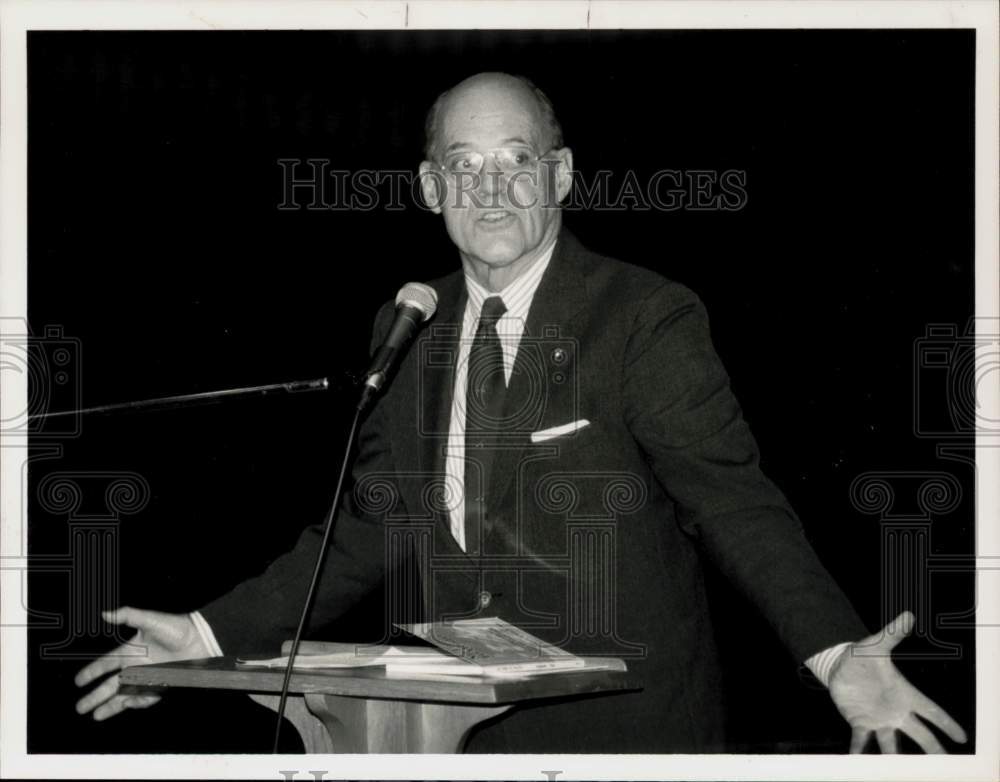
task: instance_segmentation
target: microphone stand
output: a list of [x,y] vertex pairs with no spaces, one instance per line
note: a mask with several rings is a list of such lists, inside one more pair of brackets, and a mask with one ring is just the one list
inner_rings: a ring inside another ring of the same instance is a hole
[[333,523],[337,516],[337,509],[340,505],[340,496],[344,489],[344,479],[347,475],[347,468],[351,460],[351,450],[358,433],[358,425],[371,397],[365,394],[355,407],[350,431],[347,436],[347,444],[344,449],[344,457],[340,464],[340,473],[337,477],[337,487],[334,491],[333,498],[323,523],[323,537],[316,552],[316,560],[305,599],[302,604],[302,613],[299,617],[299,624],[292,639],[292,645],[288,652],[288,662],[285,666],[285,675],[281,683],[281,695],[278,699],[278,718],[274,725],[274,742],[271,748],[271,754],[278,755],[278,742],[281,737],[281,725],[284,721],[285,705],[288,700],[288,689],[292,681],[292,672],[302,639],[316,593],[316,587],[319,582],[319,575],[326,557],[326,550],[330,543],[330,536],[333,531]]
[[303,633],[313,604],[320,573],[322,569],[338,509],[352,449],[355,442],[359,421],[374,395],[366,392],[361,397],[355,409],[343,456],[334,496],[325,518],[323,535],[318,549],[309,587],[304,601],[298,625],[290,648],[281,688],[272,748],[272,754],[278,754],[281,730],[292,673]]
[[434,315],[437,304],[437,294],[431,287],[417,283],[408,283],[398,293],[396,299],[396,317],[383,339],[383,344],[375,351],[370,368],[364,379],[364,386],[357,402],[341,465],[333,500],[326,515],[322,540],[318,549],[309,588],[305,598],[299,622],[290,649],[279,700],[272,752],[277,755],[282,722],[291,678],[302,635],[306,626],[338,509],[352,449],[354,445],[361,417],[386,382],[393,367],[418,326]]

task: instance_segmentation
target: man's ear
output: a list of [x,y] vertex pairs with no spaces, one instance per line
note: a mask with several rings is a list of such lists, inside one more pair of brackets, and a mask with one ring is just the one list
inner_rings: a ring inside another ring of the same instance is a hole
[[569,192],[572,185],[573,171],[573,155],[571,149],[567,147],[560,148],[562,149],[552,151],[549,155],[558,161],[555,167],[555,190],[558,203],[562,202]]
[[436,165],[428,161],[423,161],[419,167],[419,174],[422,197],[429,210],[436,214],[441,214],[441,206],[444,202],[445,194],[445,184],[443,175]]

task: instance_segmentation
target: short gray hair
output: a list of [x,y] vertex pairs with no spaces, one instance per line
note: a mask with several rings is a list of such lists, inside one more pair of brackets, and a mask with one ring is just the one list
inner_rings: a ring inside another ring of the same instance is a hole
[[[551,141],[550,149],[557,149],[564,146],[563,132],[550,100],[544,92],[525,76],[513,74],[504,74],[520,83],[535,97],[540,115],[544,124],[550,135]],[[434,160],[435,156],[439,118],[442,107],[453,88],[440,93],[428,111],[425,121],[425,140],[424,153],[427,160]]]

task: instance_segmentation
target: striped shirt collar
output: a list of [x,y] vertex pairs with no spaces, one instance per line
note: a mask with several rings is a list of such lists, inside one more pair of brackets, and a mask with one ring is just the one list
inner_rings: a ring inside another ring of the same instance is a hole
[[534,296],[542,277],[548,266],[557,243],[553,243],[547,252],[539,258],[523,273],[502,290],[495,293],[488,290],[466,272],[465,279],[468,296],[467,312],[471,312],[476,319],[480,315],[484,300],[491,296],[500,296],[507,308],[504,318],[515,318],[525,321]]

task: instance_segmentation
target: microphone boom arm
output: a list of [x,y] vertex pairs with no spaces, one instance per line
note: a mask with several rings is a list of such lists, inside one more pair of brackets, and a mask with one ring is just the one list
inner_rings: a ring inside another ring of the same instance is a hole
[[72,415],[163,408],[257,394],[263,395],[273,392],[293,393],[310,391],[327,390],[331,387],[329,379],[325,377],[311,380],[278,383],[180,395],[117,403],[70,410],[29,414],[28,420],[39,420]]

